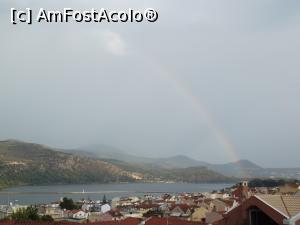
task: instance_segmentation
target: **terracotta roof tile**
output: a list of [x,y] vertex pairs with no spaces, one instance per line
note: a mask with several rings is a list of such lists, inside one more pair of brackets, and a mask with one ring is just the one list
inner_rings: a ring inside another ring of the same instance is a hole
[[145,225],[202,225],[204,224],[200,222],[196,222],[188,221],[171,217],[169,218],[163,218],[153,217],[151,218],[145,222]]
[[300,213],[300,196],[292,196],[272,195],[257,195],[257,197],[275,209],[288,217],[292,217],[299,213]]

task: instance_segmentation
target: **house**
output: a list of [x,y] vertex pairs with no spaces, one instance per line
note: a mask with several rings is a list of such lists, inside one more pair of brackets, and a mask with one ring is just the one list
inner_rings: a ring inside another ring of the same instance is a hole
[[103,204],[105,205],[101,205],[101,213],[105,213],[111,210],[111,206],[108,204]]
[[43,210],[42,209],[44,215],[49,215],[54,219],[59,219],[64,217],[64,212],[59,206],[57,207],[54,205],[48,205],[46,206],[45,206]]
[[64,218],[74,219],[78,220],[82,220],[87,219],[89,214],[81,210],[65,210],[64,213]]
[[90,223],[97,222],[101,221],[101,213],[99,212],[90,212],[88,216],[88,222]]
[[120,211],[116,210],[111,210],[101,215],[100,220],[101,221],[114,221],[124,219],[124,217],[122,213]]
[[205,223],[208,224],[213,224],[217,222],[222,220],[223,218],[222,214],[217,212],[208,212],[207,214],[206,212]]
[[193,205],[194,203],[194,199],[193,199],[189,196],[185,196],[187,195],[183,196],[179,197],[179,198],[176,203],[176,204],[180,204]]
[[232,196],[228,193],[223,193],[222,198],[223,199],[228,199]]
[[120,198],[118,197],[116,197],[112,199],[111,202],[111,206],[113,209],[117,207],[120,203],[118,202],[120,202]]
[[168,210],[169,210],[169,204],[168,203],[164,203],[159,206],[159,210],[163,211]]
[[134,208],[140,209],[147,210],[158,210],[160,207],[160,205],[152,203],[153,202],[145,202],[143,203],[138,205]]
[[197,201],[196,204],[197,207],[205,207],[205,208],[209,209],[209,205],[210,201],[209,201],[199,200],[201,201]]
[[191,207],[185,204],[182,204],[178,205],[173,205],[170,209],[170,216],[179,217],[188,217],[190,216],[192,212]]
[[78,220],[83,220],[88,218],[88,213],[85,212],[81,210],[72,210],[72,218]]
[[223,198],[223,193],[212,193],[210,196],[211,199]]
[[81,207],[82,210],[85,211],[91,211],[92,208],[94,208],[94,204],[92,204],[84,203]]
[[77,210],[79,211],[73,211],[75,212],[71,211],[73,212],[73,217],[72,215],[73,219],[79,219],[80,220],[89,218],[88,217],[88,213],[85,212],[81,210]]
[[201,207],[199,208],[195,208],[194,211],[191,216],[191,221],[198,221],[202,222],[205,221],[206,216],[206,212],[207,213],[209,212],[207,208],[205,207]]
[[238,201],[238,202],[242,202],[249,198],[250,196],[249,190],[248,183],[247,181],[244,181],[240,183],[239,184],[236,189],[232,192],[232,197]]
[[298,189],[299,191],[298,186],[298,184],[294,183],[287,183],[283,186],[279,187],[279,193],[282,194],[293,194],[297,193]]
[[215,199],[211,201],[210,206],[210,211],[212,211],[220,213],[226,212],[229,208],[225,202],[220,200],[221,199]]
[[256,225],[300,225],[300,196],[276,195],[256,195],[252,196],[241,204],[224,214],[224,219],[218,224],[225,225],[243,224]]

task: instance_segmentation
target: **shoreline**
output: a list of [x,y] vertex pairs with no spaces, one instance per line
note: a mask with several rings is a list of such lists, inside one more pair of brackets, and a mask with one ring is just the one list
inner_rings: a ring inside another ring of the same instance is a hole
[[98,183],[93,183],[95,182],[89,183],[54,183],[48,184],[50,183],[38,184],[24,184],[16,185],[0,186],[0,194],[2,193],[6,193],[4,190],[11,188],[26,187],[33,187],[42,186],[40,187],[47,186],[54,186],[79,185],[108,185],[115,184],[113,185],[124,184],[234,184],[237,182],[229,182],[231,181],[226,182],[222,181],[218,182],[206,182],[208,181],[200,182],[185,182],[165,181],[140,181],[138,182],[118,182]]

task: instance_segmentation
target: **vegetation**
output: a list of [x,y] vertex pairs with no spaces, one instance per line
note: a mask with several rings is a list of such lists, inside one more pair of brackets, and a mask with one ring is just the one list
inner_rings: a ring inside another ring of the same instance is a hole
[[53,216],[48,215],[44,215],[40,217],[40,220],[43,221],[47,221],[51,222],[55,220],[51,217]]
[[105,193],[102,200],[103,205],[104,204],[108,203]]
[[127,163],[122,161],[116,160],[109,160],[109,162],[113,163],[119,167],[123,169],[128,171],[135,172],[143,174],[145,180],[162,181],[186,182],[189,183],[204,183],[204,182],[208,183],[229,182],[237,182],[239,179],[232,177],[228,177],[221,174],[208,169],[205,167],[197,166],[199,167],[179,168],[168,169],[166,168],[154,167],[148,164],[143,164]]
[[234,178],[230,178],[210,170],[204,167],[191,167],[187,168],[184,168],[168,170],[165,171],[160,175],[164,177],[164,179],[168,179],[173,180],[179,182],[199,183],[204,182],[212,183],[217,182],[233,182],[237,180]]
[[162,217],[163,215],[163,211],[159,209],[152,209],[150,210],[146,211],[148,212],[143,213],[143,217],[146,217],[147,218],[155,216],[156,217]]
[[101,160],[84,157],[75,156],[71,154],[63,153],[40,145],[13,141],[0,141],[0,188],[18,185],[28,185],[70,183],[105,183],[121,181],[122,182],[129,182],[134,181],[130,173],[114,165]]
[[64,197],[62,202],[60,204],[61,209],[71,210],[75,209],[79,209],[81,207],[77,205],[76,205],[72,199],[70,198]]
[[288,183],[295,183],[299,182],[298,180],[282,179],[253,179],[249,181],[249,187],[275,187],[282,186]]
[[[20,185],[59,184],[82,183],[110,183],[114,182],[157,181],[194,182],[194,183],[207,182],[231,182],[234,180],[204,167],[196,167],[173,169],[160,168],[142,164],[132,164],[116,160],[108,161],[70,154],[57,151],[41,145],[8,140],[10,141],[0,141],[0,189],[6,187]],[[136,180],[134,174],[138,174],[143,180]]]
[[52,217],[48,215],[40,216],[38,214],[38,208],[35,206],[30,206],[26,208],[21,208],[19,209],[11,215],[11,217],[13,220],[22,221],[30,220],[35,221],[53,221],[53,219]]

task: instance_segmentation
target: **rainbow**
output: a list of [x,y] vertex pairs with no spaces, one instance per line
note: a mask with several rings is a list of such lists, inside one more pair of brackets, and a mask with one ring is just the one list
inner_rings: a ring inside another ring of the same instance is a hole
[[[151,67],[155,69],[156,72],[166,80],[167,80],[169,84],[173,86],[179,94],[183,96],[191,105],[194,109],[197,114],[201,119],[201,120],[205,122],[219,144],[233,162],[241,160],[238,154],[234,145],[230,139],[219,126],[215,123],[212,115],[207,109],[201,102],[199,98],[193,94],[190,88],[183,82],[176,77],[172,75],[172,73],[168,71],[163,67],[147,57],[146,62],[150,64]],[[239,166],[240,172],[243,177],[246,178],[248,177],[247,173],[243,170],[241,166]]]

